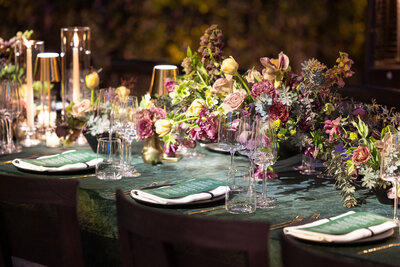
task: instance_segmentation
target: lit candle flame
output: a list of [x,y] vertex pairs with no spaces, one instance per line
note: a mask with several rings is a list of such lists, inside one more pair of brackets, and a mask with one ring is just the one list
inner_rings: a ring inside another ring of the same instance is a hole
[[78,33],[75,33],[73,39],[74,43],[74,47],[78,47],[79,45],[79,38],[77,34]]

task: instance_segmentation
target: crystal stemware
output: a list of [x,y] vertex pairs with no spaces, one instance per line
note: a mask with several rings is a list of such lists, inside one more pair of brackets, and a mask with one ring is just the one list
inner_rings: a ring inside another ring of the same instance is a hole
[[239,137],[242,129],[239,127],[242,114],[238,111],[233,111],[226,114],[227,115],[222,115],[219,119],[218,145],[222,149],[230,152],[231,159],[230,164],[229,173],[233,175],[235,171],[234,164],[234,156],[235,152],[243,149],[243,145],[239,141]]
[[6,129],[6,141],[4,153],[14,153],[18,151],[13,141],[13,120],[17,118],[21,111],[21,106],[19,88],[17,82],[3,81],[1,84],[1,93],[0,104],[2,112],[4,124]]
[[398,225],[398,217],[397,213],[398,205],[398,187],[400,175],[400,133],[389,133],[384,136],[383,141],[383,148],[381,152],[380,179],[387,181],[390,181],[393,185],[395,193],[394,202],[393,220]]
[[256,122],[254,129],[256,143],[253,155],[254,163],[262,166],[263,173],[262,184],[262,190],[257,200],[257,208],[274,208],[277,206],[274,198],[267,197],[267,168],[275,162],[277,154],[277,145],[274,131],[269,122],[264,122],[260,120]]

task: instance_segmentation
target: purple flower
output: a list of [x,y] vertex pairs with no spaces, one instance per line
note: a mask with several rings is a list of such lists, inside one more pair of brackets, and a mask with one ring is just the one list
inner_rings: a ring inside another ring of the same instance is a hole
[[[258,180],[262,180],[263,178],[263,169],[261,165],[255,165],[254,174],[254,178]],[[272,172],[268,170],[267,171],[266,175],[267,179],[268,180],[272,180],[278,178],[278,175],[274,172]]]
[[140,140],[144,140],[152,136],[153,132],[152,126],[153,126],[151,121],[149,119],[143,118],[144,119],[140,119],[139,124],[139,138]]
[[174,155],[176,152],[178,148],[178,145],[174,144],[170,144],[169,146],[164,145],[164,152],[168,155]]
[[363,120],[367,114],[365,110],[363,108],[359,107],[355,109],[352,113],[353,115],[357,117],[358,116]]
[[173,92],[176,84],[177,86],[178,84],[178,83],[174,81],[174,80],[170,78],[166,78],[164,85],[168,92]]
[[164,109],[155,107],[151,107],[150,109],[151,117],[152,121],[154,122],[161,119],[165,119],[166,117],[166,111]]

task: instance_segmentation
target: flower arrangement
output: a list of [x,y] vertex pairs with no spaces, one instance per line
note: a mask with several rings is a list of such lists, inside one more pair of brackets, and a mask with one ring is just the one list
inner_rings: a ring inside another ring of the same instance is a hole
[[[64,139],[64,145],[69,145],[73,143],[81,134],[84,128],[87,127],[93,130],[94,135],[98,133],[104,129],[104,123],[101,118],[96,118],[94,112],[95,96],[95,90],[99,85],[99,77],[98,72],[94,71],[85,76],[85,83],[88,90],[90,90],[90,99],[84,99],[77,101],[72,101],[66,108],[66,121],[58,125],[57,124],[56,132],[57,136]],[[86,124],[89,122],[89,125]]]
[[4,40],[4,39],[0,37],[0,78],[5,78],[9,79],[16,80],[22,84],[22,77],[25,73],[24,68],[20,67],[16,56],[16,52],[20,53],[23,51],[22,47],[24,39],[30,39],[31,35],[33,34],[33,30],[29,30],[22,32],[17,32],[15,36],[8,40]]
[[[177,81],[167,80],[166,85],[170,96],[158,98],[159,103],[167,107],[168,112],[165,121],[159,123],[159,132],[167,148],[179,145],[177,130],[185,128],[186,138],[213,142],[217,141],[218,115],[242,108],[248,115],[271,121],[276,130],[279,143],[287,142],[304,150],[306,154],[323,160],[329,173],[335,177],[337,185],[341,190],[345,206],[350,207],[358,205],[354,193],[357,187],[375,188],[387,186],[379,177],[379,141],[387,131],[394,131],[400,121],[400,114],[374,103],[366,104],[343,98],[335,89],[345,86],[344,80],[354,75],[351,69],[353,62],[346,53],[340,52],[335,65],[330,68],[315,59],[308,60],[301,64],[301,74],[296,74],[291,71],[289,57],[282,52],[276,58],[260,57],[262,69],[258,70],[254,67],[241,74],[238,73],[239,66],[233,57],[226,58],[223,53],[222,32],[214,25],[206,30],[200,41],[200,46],[196,53],[187,48],[187,56],[182,63],[184,74],[178,77]],[[269,178],[275,178],[275,174],[269,172]],[[261,172],[258,166],[256,174]]]

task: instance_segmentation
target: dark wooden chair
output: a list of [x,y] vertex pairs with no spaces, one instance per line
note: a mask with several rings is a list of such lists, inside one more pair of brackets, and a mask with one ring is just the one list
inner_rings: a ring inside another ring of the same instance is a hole
[[389,265],[381,264],[377,264],[359,259],[356,259],[348,257],[340,257],[340,256],[319,251],[307,247],[305,243],[297,240],[293,237],[282,234],[280,238],[281,248],[281,254],[283,265],[285,267],[330,267],[384,267]]
[[117,215],[119,235],[123,266],[156,266],[161,267],[198,266],[209,267],[216,266],[220,267],[227,266],[269,266],[268,248],[269,240],[269,224],[265,222],[235,221],[222,219],[220,220],[179,215],[164,212],[140,205],[126,198],[121,190],[117,190]]
[[10,266],[14,264],[28,261],[31,265],[35,263],[47,266],[84,266],[79,227],[77,216],[77,200],[78,180],[63,180],[52,178],[39,178],[4,176],[0,176],[0,266]]

